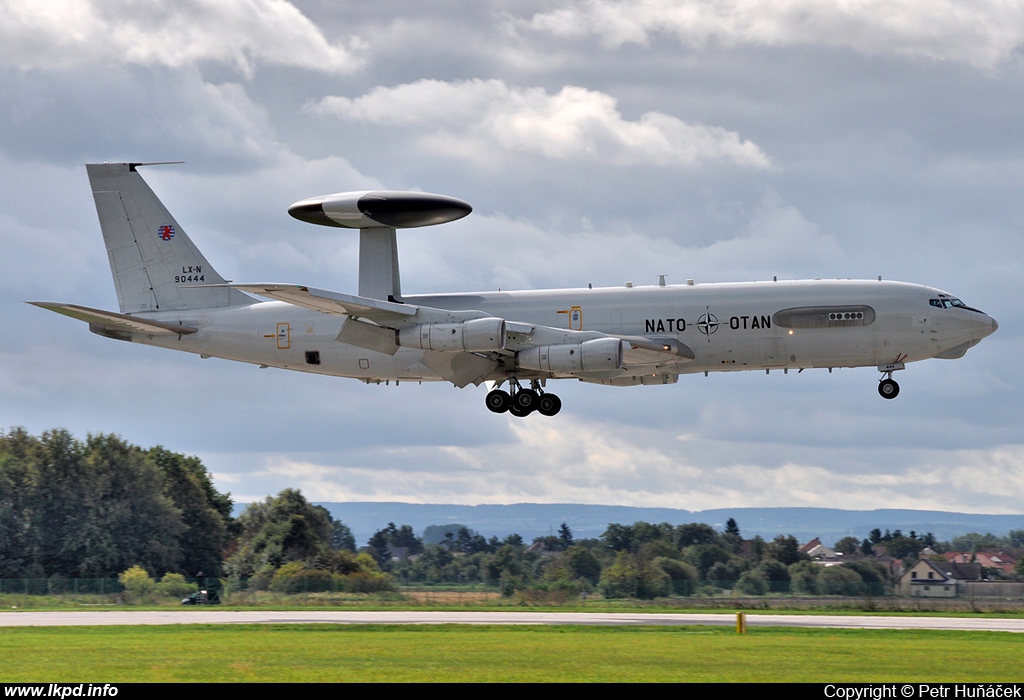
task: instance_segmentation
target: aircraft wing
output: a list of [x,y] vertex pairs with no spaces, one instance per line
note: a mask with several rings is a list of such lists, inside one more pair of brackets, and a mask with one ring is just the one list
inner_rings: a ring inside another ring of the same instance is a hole
[[48,302],[27,302],[33,305],[79,320],[89,323],[91,328],[118,333],[130,333],[156,336],[165,335],[187,335],[197,332],[196,328],[153,320],[71,304],[63,304]]
[[[411,346],[425,351],[421,360],[423,364],[460,388],[472,383],[479,384],[490,379],[508,364],[508,358],[524,351],[557,346],[574,347],[589,341],[603,340],[605,349],[621,347],[622,370],[669,368],[673,365],[694,359],[694,352],[679,340],[612,335],[597,331],[580,331],[493,317],[481,311],[455,311],[357,296],[294,284],[262,283],[232,284],[224,286],[328,314],[349,316],[337,338],[341,342],[392,355],[398,352],[400,337],[411,338],[422,332],[429,341]],[[446,324],[443,334],[454,333],[466,322],[485,318],[504,325],[504,343],[485,347],[451,346],[440,349],[434,344],[429,324]],[[409,337],[406,330],[418,326]],[[557,376],[566,376],[565,372],[559,371]],[[581,370],[580,377],[589,374]]]
[[302,307],[333,315],[343,315],[368,319],[378,323],[390,321],[405,321],[407,317],[415,315],[419,307],[400,303],[363,297],[314,288],[302,285],[270,283],[272,284],[232,284],[224,285],[246,292],[285,302]]

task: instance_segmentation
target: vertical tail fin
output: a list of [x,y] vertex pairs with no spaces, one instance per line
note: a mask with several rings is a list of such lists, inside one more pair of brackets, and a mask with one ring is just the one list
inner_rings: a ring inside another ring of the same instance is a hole
[[86,166],[111,267],[121,312],[174,311],[250,304],[254,300],[235,289],[194,287],[190,285],[219,284],[226,282],[212,267],[136,170],[138,163],[103,163]]

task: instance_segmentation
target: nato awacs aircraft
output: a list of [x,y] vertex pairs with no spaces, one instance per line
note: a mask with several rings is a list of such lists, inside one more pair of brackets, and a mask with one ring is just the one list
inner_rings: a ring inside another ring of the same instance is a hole
[[406,296],[400,288],[396,230],[450,222],[470,214],[471,206],[455,198],[417,192],[378,191],[338,193],[303,200],[290,206],[289,214],[308,223],[359,230],[358,296],[296,284],[227,282],[218,274],[137,172],[141,163],[101,163],[86,166],[119,300],[120,314],[66,303],[33,302],[38,306],[87,322],[91,331],[102,336],[260,365],[359,379],[365,382],[448,381],[458,387],[487,384],[486,406],[495,413],[556,415],[562,402],[546,389],[548,380],[567,378],[611,386],[674,384],[683,373],[876,366],[881,375],[877,389],[882,397],[893,400],[900,390],[892,375],[910,362],[931,358],[956,359],[998,328],[995,319],[932,287],[880,280],[823,280],[667,285],[663,275],[656,286],[488,292]]

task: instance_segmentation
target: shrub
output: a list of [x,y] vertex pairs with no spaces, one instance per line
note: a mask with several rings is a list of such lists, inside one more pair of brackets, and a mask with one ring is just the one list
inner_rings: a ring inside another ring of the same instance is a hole
[[129,602],[138,602],[149,598],[156,590],[156,583],[141,566],[135,565],[123,572],[118,576],[118,580],[124,588],[126,593],[126,597]]
[[188,596],[197,590],[197,585],[188,583],[182,574],[167,572],[155,586],[156,590],[159,595],[175,598],[183,598]]
[[325,570],[305,568],[300,562],[291,562],[278,569],[271,580],[269,586],[271,591],[286,593],[321,592],[337,590],[342,587],[342,577]]
[[767,592],[768,586],[766,581],[756,572],[748,570],[742,574],[735,587],[736,591],[747,595],[762,596]]
[[346,580],[345,591],[355,593],[370,593],[396,590],[393,580],[390,576],[384,575],[373,575],[361,572],[348,575],[344,577]]

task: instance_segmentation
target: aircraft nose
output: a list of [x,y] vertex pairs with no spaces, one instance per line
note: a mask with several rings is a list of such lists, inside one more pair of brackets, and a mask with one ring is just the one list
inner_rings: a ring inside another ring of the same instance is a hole
[[981,317],[974,319],[972,325],[974,338],[979,341],[995,332],[998,328],[998,324],[996,320],[986,314],[981,314]]

